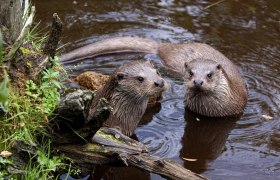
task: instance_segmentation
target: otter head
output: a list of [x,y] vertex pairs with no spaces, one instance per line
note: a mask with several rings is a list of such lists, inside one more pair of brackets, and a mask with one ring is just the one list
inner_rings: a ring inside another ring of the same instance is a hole
[[195,59],[185,64],[185,70],[184,81],[186,89],[185,100],[186,107],[191,110],[197,113],[208,116],[221,116],[227,113],[228,104],[232,101],[232,94],[229,82],[226,74],[220,64],[212,60],[204,59]]
[[214,89],[219,85],[221,80],[221,76],[223,76],[222,68],[221,65],[214,61],[206,59],[196,59],[185,63],[185,73],[184,80],[187,91],[187,93],[192,93],[193,95],[206,93],[210,93],[216,90]]
[[142,117],[147,107],[149,96],[155,95],[159,95],[166,89],[167,85],[165,81],[159,74],[150,62],[142,62],[136,61],[120,66],[114,73],[111,77],[114,85],[113,86],[110,101],[114,110],[104,124],[106,126],[116,128],[120,130],[124,134],[128,136],[132,135],[134,131]]
[[165,89],[166,91],[167,84],[164,79],[160,76],[159,72],[153,66],[150,61],[141,62],[139,61],[135,61],[137,62],[133,62],[123,65],[116,70],[114,74],[117,82],[117,90],[126,94],[131,94],[132,96],[139,97],[146,97],[157,94],[161,94]]

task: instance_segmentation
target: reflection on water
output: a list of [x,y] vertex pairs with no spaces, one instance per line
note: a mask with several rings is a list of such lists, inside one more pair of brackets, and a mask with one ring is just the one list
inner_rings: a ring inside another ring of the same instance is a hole
[[[92,179],[97,180],[101,179],[106,180],[127,180],[131,179],[132,180],[136,178],[139,179],[144,180],[148,180],[150,179],[150,175],[149,173],[136,168],[130,167],[118,167],[102,166],[104,167],[99,167],[95,168],[95,172],[93,176],[92,175]],[[127,173],[128,172],[130,173]]]
[[[88,70],[95,70],[109,75],[119,65],[137,59],[152,59],[170,85],[170,89],[165,93],[160,105],[150,109],[136,132],[138,139],[149,147],[151,154],[175,160],[183,165],[212,179],[280,179],[280,81],[279,77],[280,73],[280,1],[270,0],[225,1],[208,9],[204,9],[211,1],[193,0],[120,0],[116,1],[106,0],[99,1],[95,0],[34,0],[37,10],[37,19],[42,21],[41,27],[50,26],[52,13],[57,12],[64,23],[62,43],[69,43],[63,50],[67,51],[102,39],[119,36],[140,36],[169,42],[199,41],[208,43],[222,52],[235,63],[245,79],[249,92],[249,101],[244,113],[238,121],[218,121],[209,119],[208,121],[192,121],[189,117],[184,118],[185,114],[183,100],[184,90],[182,80],[174,79],[162,65],[156,56],[139,54],[113,55],[89,59],[77,64],[74,62],[65,66],[71,70],[70,76]],[[143,179],[163,179],[159,176],[143,174]],[[117,179],[130,178],[117,175],[118,169],[108,170],[116,175]],[[191,162],[180,159],[183,158],[197,158],[197,162]],[[262,115],[273,116],[272,120],[263,120]],[[134,174],[134,179],[142,179],[141,175]],[[129,171],[119,170],[121,174]]]
[[183,146],[180,152],[181,158],[194,159],[194,161],[190,161],[186,160],[184,163],[185,167],[197,173],[201,173],[208,169],[208,163],[209,163],[216,159],[222,152],[226,151],[225,146],[226,141],[230,132],[235,126],[238,119],[239,121],[240,116],[235,117],[215,118],[204,117],[194,113],[187,110],[185,113],[185,118],[187,122],[187,125],[185,129],[185,133],[182,139],[182,144]]

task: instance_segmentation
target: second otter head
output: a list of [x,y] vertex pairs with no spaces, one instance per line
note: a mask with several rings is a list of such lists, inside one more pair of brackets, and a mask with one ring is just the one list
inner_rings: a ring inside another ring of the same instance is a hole
[[187,91],[187,93],[190,93],[194,95],[207,93],[208,94],[215,91],[217,87],[221,84],[221,80],[223,76],[222,68],[221,65],[214,61],[206,59],[196,59],[185,63],[185,71],[184,80]]
[[[122,133],[128,136],[132,135],[134,131],[142,117],[147,107],[148,101],[150,96],[159,95],[167,88],[167,84],[150,62],[144,62],[136,61],[121,66],[117,69],[115,71],[107,83],[96,95],[100,97],[104,97],[108,99],[112,105],[113,111],[103,125],[105,126],[119,129]],[[97,102],[98,99],[94,100]]]
[[114,73],[116,80],[118,85],[117,86],[118,91],[125,93],[125,92],[137,97],[138,96],[149,96],[157,94],[161,94],[167,88],[167,84],[165,80],[161,77],[159,73],[149,61],[143,62],[137,61],[135,62],[134,62],[123,65],[117,69]]

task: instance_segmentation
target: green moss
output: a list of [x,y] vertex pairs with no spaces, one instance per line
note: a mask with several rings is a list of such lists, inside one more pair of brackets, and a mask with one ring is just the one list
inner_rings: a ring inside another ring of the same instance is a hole
[[105,148],[101,148],[103,147],[97,144],[92,143],[88,143],[85,147],[84,150],[89,151],[98,152],[107,150]]

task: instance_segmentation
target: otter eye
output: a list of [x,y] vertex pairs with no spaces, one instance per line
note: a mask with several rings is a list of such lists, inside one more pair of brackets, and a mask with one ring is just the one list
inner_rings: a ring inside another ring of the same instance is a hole
[[145,81],[144,80],[144,78],[142,77],[137,77],[137,79],[141,82]]
[[194,74],[192,71],[189,71],[189,75],[191,78]]
[[207,73],[207,76],[210,80],[212,77],[213,73],[209,73],[208,75]]

